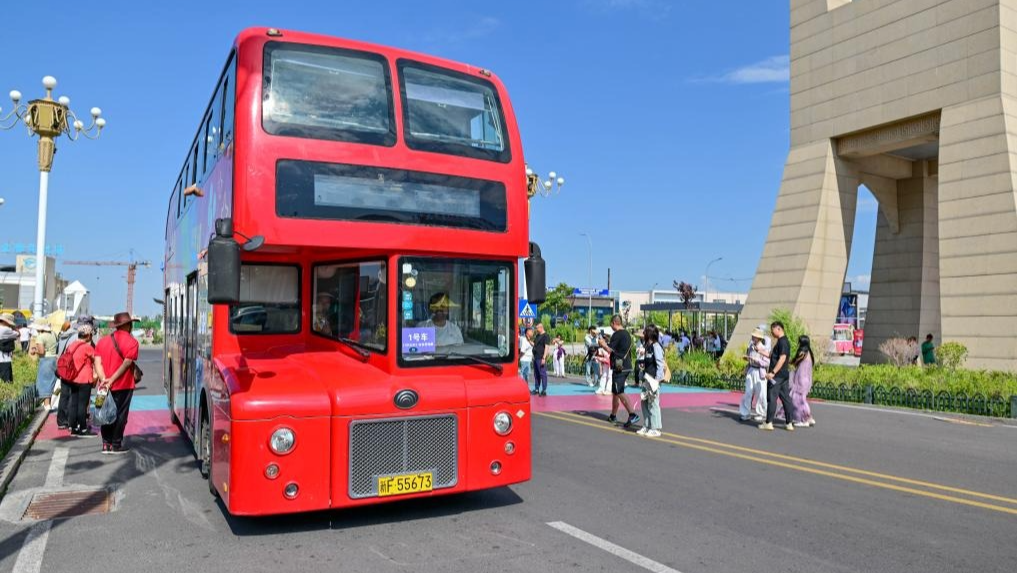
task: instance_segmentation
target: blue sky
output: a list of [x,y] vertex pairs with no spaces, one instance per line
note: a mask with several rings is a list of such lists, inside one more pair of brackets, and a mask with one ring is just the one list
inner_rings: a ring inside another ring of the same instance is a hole
[[[80,115],[99,105],[110,123],[99,141],[60,142],[51,179],[48,243],[64,246],[63,260],[125,260],[132,251],[155,266],[139,271],[135,308],[138,315],[160,312],[151,299],[161,292],[162,233],[168,194],[235,34],[245,26],[262,25],[324,33],[416,50],[493,69],[506,82],[520,125],[526,159],[539,172],[554,170],[568,179],[560,195],[533,200],[532,237],[542,245],[550,282],[588,283],[588,251],[584,231],[593,235],[594,286],[604,287],[609,266],[614,289],[665,288],[676,278],[701,285],[707,262],[723,256],[710,270],[711,290],[748,291],[764,243],[789,144],[788,4],[787,0],[574,0],[485,3],[447,0],[350,2],[244,1],[242,9],[210,1],[66,3],[52,14],[47,42],[38,43],[36,26],[9,26],[0,40],[5,60],[0,76],[0,95],[17,88],[29,99],[42,95],[41,78],[49,73],[60,81],[55,95],[67,95]],[[19,129],[0,133],[0,198],[0,242],[35,242],[38,177],[35,144]],[[58,270],[92,289],[92,310],[101,315],[121,310],[126,290],[123,269],[58,265]],[[875,204],[867,195],[861,200],[856,243],[849,280],[870,273]],[[11,102],[3,95],[0,106],[9,111]],[[0,253],[0,265],[14,258]]]

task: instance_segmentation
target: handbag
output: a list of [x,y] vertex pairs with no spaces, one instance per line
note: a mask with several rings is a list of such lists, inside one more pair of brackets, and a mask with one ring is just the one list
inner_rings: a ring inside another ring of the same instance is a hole
[[[136,360],[132,365],[135,383],[140,382],[144,374],[141,368],[138,366]],[[115,350],[122,360],[127,360],[119,347],[115,337],[116,331],[110,335],[112,340]]]

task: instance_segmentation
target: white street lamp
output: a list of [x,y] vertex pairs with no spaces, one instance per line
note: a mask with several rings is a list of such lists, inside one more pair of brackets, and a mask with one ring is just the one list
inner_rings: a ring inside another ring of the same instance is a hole
[[69,108],[70,100],[66,95],[53,100],[52,93],[58,82],[53,76],[46,76],[41,80],[46,92],[44,98],[32,100],[24,105],[20,103],[22,96],[21,92],[13,90],[8,94],[14,105],[12,110],[0,118],[0,129],[10,130],[20,122],[24,124],[31,136],[38,136],[38,165],[40,173],[39,207],[36,258],[36,280],[33,305],[33,313],[40,316],[44,313],[45,273],[46,260],[45,253],[45,242],[48,182],[56,147],[55,139],[64,134],[72,142],[82,135],[89,139],[97,139],[106,123],[99,108],[91,108],[92,122],[86,127]]
[[[723,257],[717,257],[709,262],[706,267],[706,270],[704,274],[704,280],[705,282],[703,302],[704,304],[708,301],[709,285],[709,272],[710,266],[716,262],[723,260]],[[703,312],[702,315],[703,320],[702,329],[705,330],[706,324],[705,312]]]
[[588,243],[589,253],[589,264],[588,293],[588,313],[587,315],[588,321],[587,330],[592,326],[592,291],[593,287],[592,270],[592,255],[593,251],[592,246],[592,237],[587,233],[580,233],[580,236],[586,237]]

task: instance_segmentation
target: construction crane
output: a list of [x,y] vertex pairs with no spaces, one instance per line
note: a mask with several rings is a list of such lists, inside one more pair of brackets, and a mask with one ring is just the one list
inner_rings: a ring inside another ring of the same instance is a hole
[[150,261],[132,261],[64,261],[63,264],[72,265],[101,266],[122,266],[127,267],[127,292],[126,309],[133,317],[133,293],[137,269],[139,266],[144,267],[151,267]]

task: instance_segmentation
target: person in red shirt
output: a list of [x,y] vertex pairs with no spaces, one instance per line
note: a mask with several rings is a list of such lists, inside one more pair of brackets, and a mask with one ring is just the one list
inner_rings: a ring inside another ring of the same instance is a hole
[[101,359],[106,371],[113,373],[102,381],[100,388],[109,389],[109,398],[114,400],[117,410],[116,418],[113,423],[101,426],[103,442],[102,454],[122,454],[130,451],[123,443],[130,407],[136,383],[136,373],[140,371],[136,365],[139,354],[139,343],[131,334],[133,323],[138,321],[125,312],[115,314],[112,322],[113,332],[99,341],[95,351]]
[[91,344],[94,329],[89,325],[83,325],[78,328],[78,340],[72,343],[65,351],[72,356],[74,377],[69,380],[70,394],[68,426],[72,435],[84,437],[91,437],[96,434],[88,428],[87,413],[91,391],[96,381],[104,379],[104,372],[100,358]]

